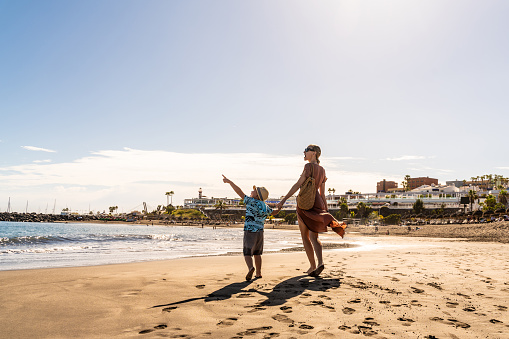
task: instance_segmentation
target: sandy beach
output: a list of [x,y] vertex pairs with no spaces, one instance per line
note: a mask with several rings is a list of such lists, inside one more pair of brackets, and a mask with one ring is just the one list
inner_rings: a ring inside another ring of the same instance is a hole
[[[249,282],[244,281],[246,270],[242,256],[219,256],[88,267],[9,271],[0,271],[0,338],[105,338],[120,337],[158,338],[290,338],[294,337],[343,338],[357,338],[368,336],[375,338],[509,338],[509,245],[501,243],[473,242],[457,239],[427,238],[396,236],[363,236],[351,231],[343,242],[361,245],[353,248],[324,250],[326,268],[321,277],[313,278],[303,274],[307,261],[303,252],[276,253],[263,255],[263,278]],[[322,237],[324,243],[338,238],[332,235]]]

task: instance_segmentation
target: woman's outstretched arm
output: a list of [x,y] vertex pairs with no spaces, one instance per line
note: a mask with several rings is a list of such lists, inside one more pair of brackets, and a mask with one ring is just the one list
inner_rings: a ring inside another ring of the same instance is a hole
[[302,185],[306,179],[306,177],[304,173],[303,173],[299,179],[292,187],[286,195],[276,206],[278,211],[281,210],[282,207],[286,201],[288,199],[294,194],[297,192],[297,191]]

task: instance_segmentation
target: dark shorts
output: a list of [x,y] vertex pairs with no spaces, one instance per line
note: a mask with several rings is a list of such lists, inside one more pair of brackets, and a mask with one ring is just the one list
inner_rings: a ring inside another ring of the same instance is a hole
[[262,255],[263,251],[264,238],[263,231],[253,232],[248,231],[244,231],[243,248],[243,252],[244,256]]

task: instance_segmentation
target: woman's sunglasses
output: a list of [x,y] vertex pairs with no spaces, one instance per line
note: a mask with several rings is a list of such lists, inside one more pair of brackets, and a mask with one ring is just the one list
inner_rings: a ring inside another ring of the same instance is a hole
[[304,150],[304,154],[305,153],[309,151],[314,151],[314,150],[308,147]]

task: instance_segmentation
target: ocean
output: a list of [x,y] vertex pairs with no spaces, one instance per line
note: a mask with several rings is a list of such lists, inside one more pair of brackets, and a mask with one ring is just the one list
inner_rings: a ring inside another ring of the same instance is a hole
[[[86,266],[173,259],[186,257],[218,255],[235,252],[241,255],[242,248],[243,230],[239,228],[232,229],[224,228],[215,229],[208,227],[127,225],[112,224],[60,223],[40,223],[0,222],[0,270],[10,270],[64,267]],[[266,229],[264,251],[276,251],[287,248],[301,246],[300,232],[296,231]]]

